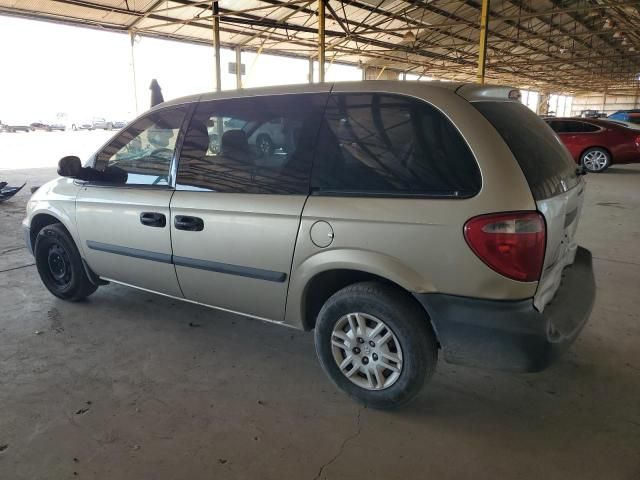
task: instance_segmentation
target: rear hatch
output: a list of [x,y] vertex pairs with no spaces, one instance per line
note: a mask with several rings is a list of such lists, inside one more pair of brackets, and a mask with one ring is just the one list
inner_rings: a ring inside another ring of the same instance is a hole
[[548,125],[530,110],[519,102],[502,99],[484,99],[477,101],[472,101],[472,105],[493,125],[505,141],[519,164],[529,185],[538,209],[545,217],[547,234],[545,257],[542,274],[534,299],[534,305],[540,312],[552,300],[561,282],[563,268],[573,263],[577,248],[575,234],[582,208],[584,192],[584,183],[577,174],[577,167],[564,146]]

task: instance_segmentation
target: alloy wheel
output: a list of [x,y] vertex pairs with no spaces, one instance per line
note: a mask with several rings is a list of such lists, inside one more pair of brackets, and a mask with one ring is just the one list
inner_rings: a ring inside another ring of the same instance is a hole
[[331,335],[332,354],[337,365],[343,375],[356,385],[367,390],[383,390],[393,385],[401,375],[403,366],[403,355],[399,341],[391,329],[381,320],[371,315],[353,312],[343,316],[336,322]]
[[589,170],[594,171],[599,171],[606,168],[608,161],[608,157],[606,153],[602,151],[598,150],[594,150],[585,154],[583,158],[583,163],[585,167]]

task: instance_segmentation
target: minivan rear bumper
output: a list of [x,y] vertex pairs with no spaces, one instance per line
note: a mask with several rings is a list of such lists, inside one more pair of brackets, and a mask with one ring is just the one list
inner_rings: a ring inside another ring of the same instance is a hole
[[560,286],[552,301],[540,312],[533,306],[533,299],[510,301],[486,300],[442,294],[414,294],[429,313],[447,362],[505,370],[534,372],[544,369],[569,347],[587,322],[595,300],[595,282],[590,251],[578,246],[574,263],[565,268]]

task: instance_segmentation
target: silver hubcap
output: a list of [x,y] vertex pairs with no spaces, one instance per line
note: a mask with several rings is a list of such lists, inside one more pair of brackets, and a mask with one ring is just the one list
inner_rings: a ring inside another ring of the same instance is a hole
[[599,151],[592,151],[587,153],[584,157],[583,162],[585,167],[590,170],[595,171],[601,170],[606,167],[607,161],[607,156],[605,152]]
[[369,390],[381,390],[389,387],[397,381],[402,371],[403,363],[403,356],[400,344],[396,336],[386,324],[377,318],[363,313],[350,313],[340,318],[334,326],[331,339],[333,357],[341,372],[353,383],[362,388]]

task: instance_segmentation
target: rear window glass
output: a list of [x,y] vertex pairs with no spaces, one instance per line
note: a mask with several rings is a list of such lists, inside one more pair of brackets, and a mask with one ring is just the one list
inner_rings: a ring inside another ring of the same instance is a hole
[[505,141],[518,162],[528,182],[535,199],[539,200],[555,196],[577,185],[576,166],[565,147],[544,121],[522,104],[514,102],[476,102],[472,104],[496,129]]

